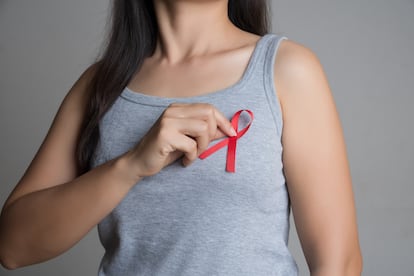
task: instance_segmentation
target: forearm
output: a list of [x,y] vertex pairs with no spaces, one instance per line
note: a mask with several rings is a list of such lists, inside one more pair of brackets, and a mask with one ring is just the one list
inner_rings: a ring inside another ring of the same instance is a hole
[[70,248],[83,237],[101,220],[116,207],[125,196],[129,190],[139,179],[128,176],[124,171],[128,168],[125,159],[119,158],[97,167],[70,182],[28,194],[20,198],[4,209],[0,218],[0,256],[3,263],[10,268],[18,267],[40,262],[54,257]]

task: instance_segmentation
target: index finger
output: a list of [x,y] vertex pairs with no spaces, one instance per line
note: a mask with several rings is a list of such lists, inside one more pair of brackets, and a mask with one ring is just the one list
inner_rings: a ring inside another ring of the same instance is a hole
[[217,126],[223,133],[231,137],[236,136],[237,136],[237,134],[230,121],[219,111],[215,108],[214,109],[214,115],[216,120]]

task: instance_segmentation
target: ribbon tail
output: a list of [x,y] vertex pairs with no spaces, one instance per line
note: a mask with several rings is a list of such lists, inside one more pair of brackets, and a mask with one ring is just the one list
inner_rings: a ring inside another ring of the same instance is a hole
[[226,171],[234,173],[235,171],[236,150],[237,142],[237,137],[232,137],[228,139],[230,140],[229,141],[227,153],[226,170]]
[[227,138],[223,140],[222,141],[217,143],[199,155],[200,160],[201,159],[205,159],[206,158],[220,149],[225,146],[228,145],[229,141],[229,138]]

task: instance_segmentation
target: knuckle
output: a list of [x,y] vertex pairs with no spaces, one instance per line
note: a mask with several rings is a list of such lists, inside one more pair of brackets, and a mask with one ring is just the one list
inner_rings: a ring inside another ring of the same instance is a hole
[[214,116],[215,110],[215,108],[210,104],[206,104],[205,108],[206,112],[205,110],[207,116]]
[[162,146],[161,146],[159,150],[162,157],[163,156],[167,156],[172,152],[174,151],[173,147],[171,145],[167,144],[166,144]]
[[203,133],[209,132],[209,126],[208,122],[204,121],[201,121],[199,124],[199,131]]
[[203,112],[203,113],[207,115],[211,113],[214,108],[211,104],[207,103],[198,103],[197,105]]

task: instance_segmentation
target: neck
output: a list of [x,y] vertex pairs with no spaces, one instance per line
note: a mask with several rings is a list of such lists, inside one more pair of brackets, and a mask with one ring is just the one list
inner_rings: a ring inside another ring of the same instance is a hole
[[161,59],[164,59],[170,64],[178,63],[195,56],[199,56],[213,51],[219,46],[220,42],[224,41],[236,28],[228,18],[228,4],[226,0],[221,1],[203,0],[192,1],[170,0],[154,0],[154,6],[159,29],[159,36],[154,56]]

